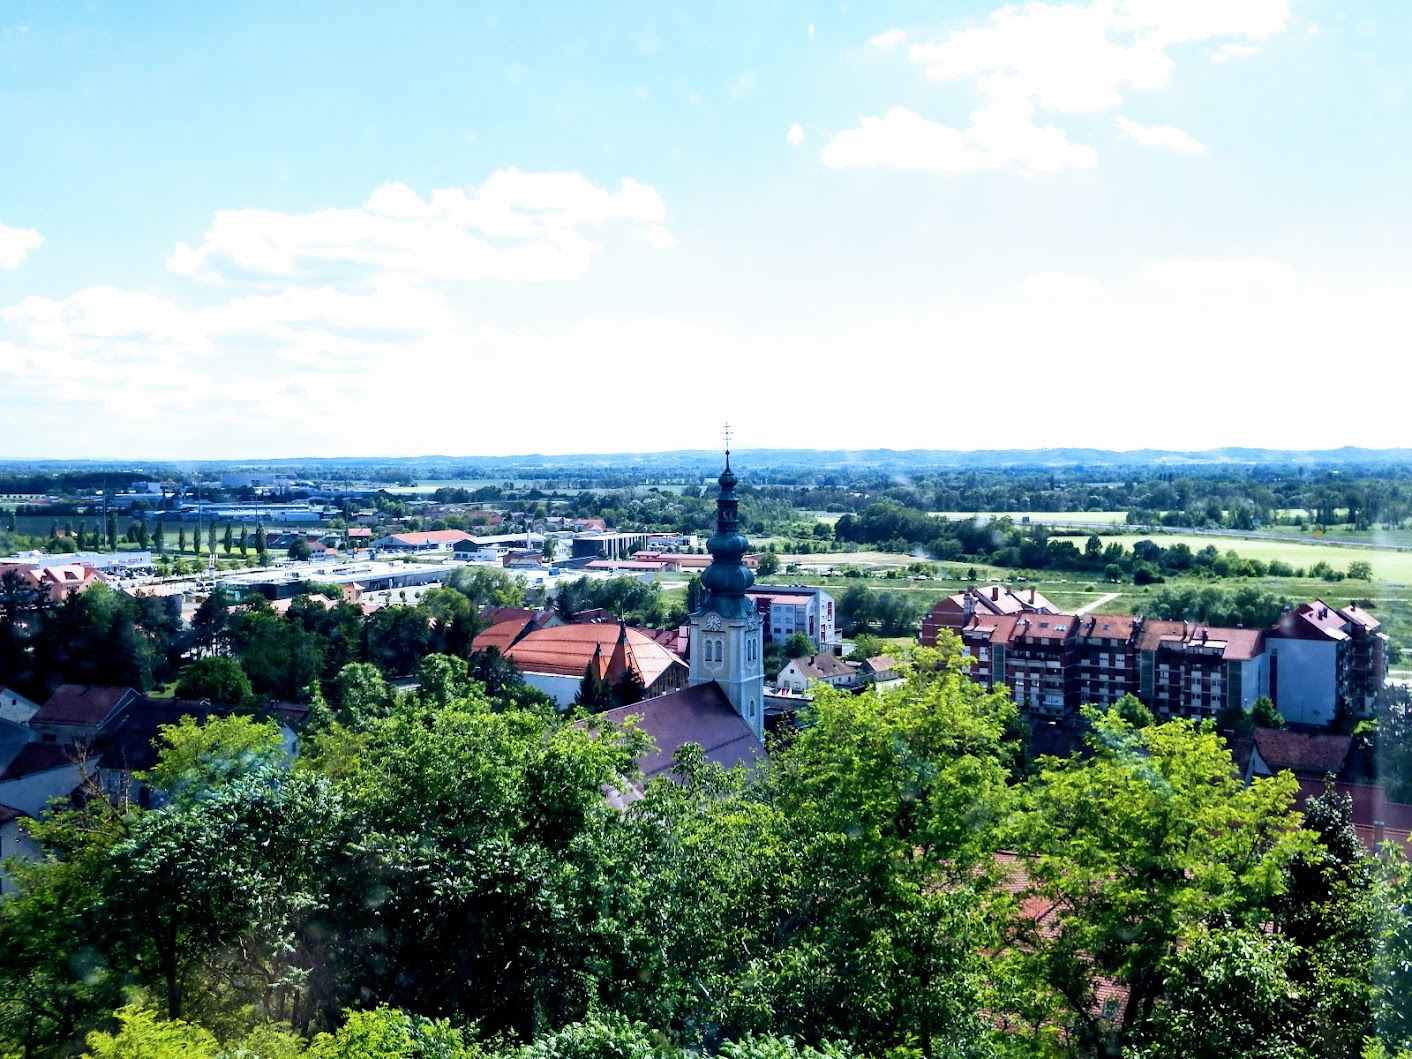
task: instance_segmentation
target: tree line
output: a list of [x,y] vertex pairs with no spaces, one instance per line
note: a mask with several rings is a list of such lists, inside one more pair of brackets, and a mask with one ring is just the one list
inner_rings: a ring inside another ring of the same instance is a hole
[[645,737],[633,727],[577,724],[489,689],[461,658],[424,658],[417,692],[378,694],[315,714],[291,763],[272,725],[240,716],[169,727],[151,783],[166,794],[150,809],[97,792],[31,827],[49,857],[15,868],[17,891],[0,905],[0,1052],[36,1056],[324,1056],[680,1057],[705,1054],[735,1059],[1060,1056],[1372,1056],[1412,1048],[1412,875],[1402,857],[1370,858],[1353,834],[1347,803],[1328,793],[1295,815],[1289,775],[1241,784],[1220,736],[1186,720],[1157,725],[1134,711],[1093,712],[1086,754],[1029,763],[1010,700],[974,686],[953,650],[922,653],[903,686],[863,697],[821,690],[804,724],[773,743],[768,761],[728,771],[689,747],[677,757],[678,779],[651,781],[620,810],[603,793],[631,790]]

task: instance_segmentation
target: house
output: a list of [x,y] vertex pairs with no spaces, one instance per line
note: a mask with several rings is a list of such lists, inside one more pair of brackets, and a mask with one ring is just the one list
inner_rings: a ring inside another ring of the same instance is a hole
[[858,683],[858,673],[854,666],[829,653],[825,653],[789,660],[782,668],[777,678],[775,688],[782,691],[804,692],[812,683],[820,683],[839,688],[851,687]]
[[445,551],[453,548],[456,543],[471,540],[471,535],[461,530],[436,530],[388,535],[373,541],[371,546],[379,550],[407,552]]
[[1028,613],[1053,614],[1058,609],[1033,588],[1016,593],[1006,586],[994,584],[986,587],[969,587],[965,591],[938,601],[923,619],[920,638],[922,646],[935,647],[939,634],[943,629],[958,633],[974,615],[1008,615]]
[[153,769],[158,764],[161,729],[163,725],[177,725],[187,715],[202,724],[213,718],[233,713],[235,706],[200,701],[138,697],[125,704],[121,711],[106,724],[95,743],[96,775],[101,788],[110,801],[117,803],[130,800],[144,807],[151,803],[151,792],[146,784],[135,780],[135,774]]
[[1328,726],[1342,710],[1355,717],[1369,717],[1374,713],[1387,678],[1387,636],[1381,632],[1381,623],[1363,608],[1351,603],[1345,608],[1333,607],[1319,599],[1286,611],[1268,632],[1270,696],[1287,723]]
[[858,665],[857,672],[860,681],[869,684],[886,683],[901,679],[898,663],[889,656],[880,655],[863,659]]
[[1251,734],[1252,747],[1244,773],[1246,784],[1258,777],[1267,777],[1288,770],[1301,780],[1322,781],[1327,774],[1342,779],[1348,771],[1353,747],[1353,736],[1324,733],[1313,733],[1258,727]]
[[32,817],[38,817],[52,800],[66,798],[81,785],[87,772],[86,755],[82,748],[73,744],[55,744],[32,742],[24,745],[0,774],[0,804]]
[[43,563],[14,563],[0,564],[0,578],[11,576],[18,578],[21,585],[43,595],[53,602],[61,602],[72,594],[85,590],[95,583],[106,583],[108,579],[92,565],[82,562],[71,562],[61,563],[47,562]]
[[46,743],[90,743],[106,723],[117,715],[126,705],[140,696],[132,688],[111,686],[89,686],[66,684],[60,686],[29,720],[29,727]]
[[760,585],[746,593],[760,617],[765,643],[783,643],[795,632],[802,632],[823,650],[841,650],[842,638],[837,623],[834,597],[822,589],[808,586],[776,586]]
[[0,687],[0,719],[22,725],[27,724],[39,708],[36,704],[12,689],[7,687]]

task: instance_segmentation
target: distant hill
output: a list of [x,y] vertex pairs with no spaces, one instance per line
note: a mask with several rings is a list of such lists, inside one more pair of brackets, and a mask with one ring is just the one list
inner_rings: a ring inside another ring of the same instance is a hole
[[[1412,449],[1373,449],[1350,447],[1322,450],[1294,450],[1228,447],[1206,450],[1143,449],[1127,451],[1074,448],[962,450],[909,449],[825,450],[795,449],[745,449],[732,454],[737,467],[754,475],[807,472],[872,471],[904,474],[946,470],[1063,471],[1169,470],[1197,474],[1244,468],[1307,470],[1317,469],[1386,471],[1412,467]],[[596,478],[609,474],[658,478],[712,476],[722,463],[720,450],[676,450],[666,452],[491,456],[345,457],[308,457],[271,460],[184,461],[0,460],[0,474],[89,474],[109,472],[120,475],[175,477],[255,471],[275,471],[303,477],[419,480],[444,479],[574,477]]]

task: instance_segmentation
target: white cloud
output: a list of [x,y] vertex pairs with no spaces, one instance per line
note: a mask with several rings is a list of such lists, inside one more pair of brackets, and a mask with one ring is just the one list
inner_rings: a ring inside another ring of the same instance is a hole
[[1143,262],[1138,271],[1138,281],[1154,286],[1187,291],[1288,290],[1296,284],[1296,276],[1292,268],[1284,263],[1262,258],[1228,258],[1220,259],[1155,260]]
[[1212,55],[1213,61],[1222,62],[1232,58],[1252,56],[1259,53],[1259,47],[1254,45],[1235,43],[1228,43],[1220,46]]
[[796,146],[803,143],[805,136],[805,131],[801,123],[796,122],[791,125],[788,130],[786,136],[786,142],[791,145]]
[[882,167],[935,172],[967,172],[1013,166],[1029,173],[1047,172],[1069,167],[1091,167],[1097,163],[1093,149],[1070,142],[1063,131],[1053,126],[1038,126],[1032,121],[1033,109],[1022,102],[993,105],[971,114],[972,125],[965,131],[934,123],[903,107],[894,107],[882,117],[863,117],[859,127],[834,135],[820,155],[824,164],[833,167]]
[[1118,115],[1116,122],[1119,128],[1133,139],[1146,146],[1163,147],[1182,153],[1199,154],[1206,154],[1206,147],[1184,130],[1167,125],[1147,126]]
[[43,243],[43,237],[40,232],[34,229],[21,229],[11,228],[0,222],[0,270],[10,270],[17,269],[31,251],[40,247]]
[[[912,43],[906,54],[932,81],[964,83],[979,95],[983,104],[971,114],[971,126],[963,130],[928,123],[915,129],[926,138],[926,146],[908,147],[891,136],[910,112],[896,107],[883,118],[864,117],[859,128],[839,135],[824,152],[826,163],[954,170],[1014,167],[1034,173],[1097,164],[1093,149],[1070,141],[1066,129],[1037,119],[1039,112],[1077,113],[1112,109],[1124,103],[1128,93],[1154,90],[1169,83],[1176,61],[1170,52],[1182,45],[1225,40],[1224,48],[1245,49],[1283,29],[1288,21],[1288,0],[1093,0],[1087,3],[1032,3],[1001,6],[982,23],[949,33],[936,41]],[[1124,131],[1145,142],[1193,153],[1205,149],[1188,134],[1164,125],[1146,129],[1132,122]],[[869,41],[878,47],[894,47],[903,41],[902,30],[891,30]]]
[[1096,276],[1049,272],[1025,277],[1018,286],[1022,294],[1047,298],[1079,298],[1100,294],[1104,289],[1104,285]]
[[404,184],[387,184],[375,190],[361,207],[290,214],[254,209],[218,211],[200,246],[179,243],[167,263],[172,271],[208,282],[356,282],[384,272],[428,279],[538,281],[571,279],[582,274],[603,247],[584,232],[610,225],[661,226],[667,211],[659,194],[649,186],[626,178],[615,192],[596,186],[579,173],[528,173],[509,168],[495,173],[476,189],[436,189],[425,199]]
[[869,42],[872,46],[885,50],[893,48],[902,43],[906,38],[906,32],[901,29],[892,29],[883,32],[871,38]]

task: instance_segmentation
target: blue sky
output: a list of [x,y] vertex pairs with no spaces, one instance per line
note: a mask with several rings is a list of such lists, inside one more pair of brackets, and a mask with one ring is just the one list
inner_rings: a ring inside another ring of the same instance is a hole
[[713,445],[728,418],[742,447],[1152,447],[1402,445],[1412,299],[1409,102],[1412,14],[1392,0],[1116,0],[1064,3],[411,4],[0,3],[0,457],[214,458],[659,450]]

